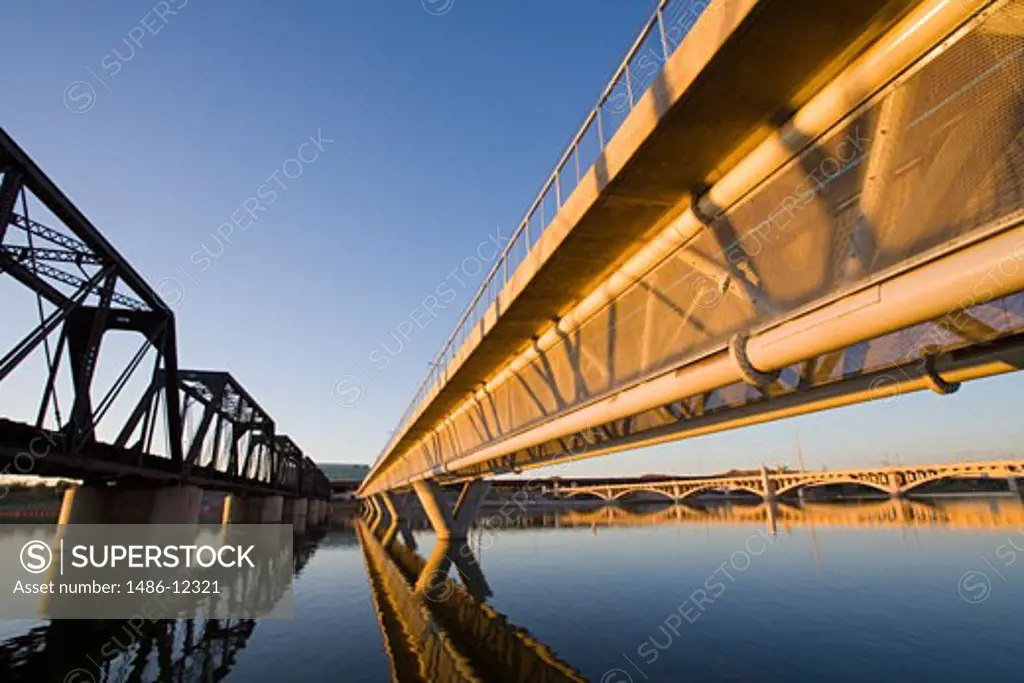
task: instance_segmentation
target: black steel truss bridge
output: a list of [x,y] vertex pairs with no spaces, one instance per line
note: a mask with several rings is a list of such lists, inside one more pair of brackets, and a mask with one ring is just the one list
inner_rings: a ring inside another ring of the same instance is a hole
[[78,479],[91,483],[112,482],[142,487],[187,484],[217,491],[330,499],[329,480],[289,437],[280,433],[272,417],[228,371],[183,370],[179,365],[175,315],[159,295],[4,130],[0,129],[0,303],[3,312],[0,346],[0,473]]

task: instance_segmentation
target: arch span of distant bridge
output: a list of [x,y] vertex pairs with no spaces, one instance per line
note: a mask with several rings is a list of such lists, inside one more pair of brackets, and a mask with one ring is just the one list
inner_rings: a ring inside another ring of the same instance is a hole
[[871,488],[888,495],[898,497],[910,494],[922,486],[944,480],[969,479],[1005,479],[1016,492],[1018,479],[1024,478],[1024,461],[1006,460],[958,463],[808,472],[771,472],[764,470],[758,475],[727,476],[702,479],[687,478],[627,483],[574,486],[560,486],[550,491],[549,495],[558,498],[569,498],[591,496],[607,501],[616,501],[638,493],[656,494],[673,501],[683,501],[711,491],[746,491],[767,500],[805,489],[825,486],[850,484]]

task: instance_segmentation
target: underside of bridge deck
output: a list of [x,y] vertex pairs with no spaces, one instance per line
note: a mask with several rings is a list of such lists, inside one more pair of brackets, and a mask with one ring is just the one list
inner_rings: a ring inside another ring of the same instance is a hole
[[789,3],[715,2],[679,47],[518,269],[388,446],[359,491],[364,496],[429,477],[453,481],[572,460],[922,389],[948,395],[970,379],[1021,369],[1024,325],[1024,189],[1018,179],[1024,174],[1024,1],[890,2]]

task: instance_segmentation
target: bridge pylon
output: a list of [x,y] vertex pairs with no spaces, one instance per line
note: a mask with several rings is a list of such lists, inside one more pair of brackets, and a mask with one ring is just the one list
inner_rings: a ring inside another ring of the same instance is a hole
[[476,517],[490,489],[490,482],[480,479],[465,482],[456,504],[449,509],[442,489],[432,480],[419,480],[413,483],[413,488],[417,495],[432,526],[440,539],[461,540],[467,538],[470,525]]
[[773,503],[777,500],[776,496],[774,483],[769,475],[766,467],[762,464],[761,469],[761,482],[764,501],[769,504]]

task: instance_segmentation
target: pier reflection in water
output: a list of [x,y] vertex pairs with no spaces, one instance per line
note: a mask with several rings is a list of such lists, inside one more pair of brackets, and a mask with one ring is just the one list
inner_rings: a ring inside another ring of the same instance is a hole
[[[227,676],[235,664],[238,653],[245,648],[257,625],[254,619],[148,619],[141,617],[136,619],[74,620],[52,620],[0,644],[0,681],[35,683],[50,681],[69,683],[109,683],[125,681],[219,681]],[[285,594],[287,579],[282,570],[298,576],[314,554],[323,535],[321,530],[316,536],[295,537],[292,551],[292,566],[285,568],[270,567],[271,573],[264,572],[249,589],[256,591],[268,611]],[[0,547],[5,535],[19,543],[17,527],[0,528]]]
[[[1024,560],[1008,567],[1004,548],[1024,549],[1024,505],[1013,497],[970,499],[892,500],[854,503],[661,505],[486,508],[466,545],[443,544],[413,520],[414,534],[372,532],[360,523],[296,545],[295,619],[263,622],[183,620],[153,623],[132,636],[123,623],[54,622],[12,630],[14,623],[0,623],[8,639],[0,645],[0,681],[111,683],[115,681],[365,681],[602,681],[835,680],[1013,680],[1020,667],[1019,607],[1024,603]],[[84,673],[69,680],[66,675],[80,667]]]

